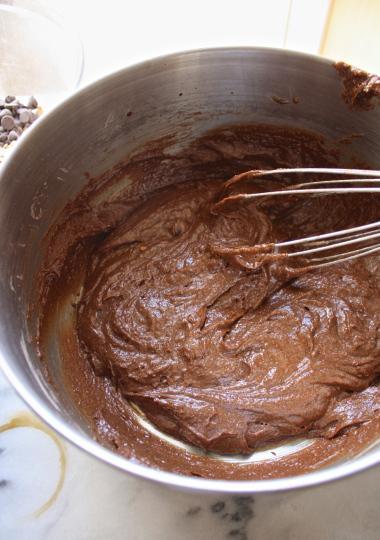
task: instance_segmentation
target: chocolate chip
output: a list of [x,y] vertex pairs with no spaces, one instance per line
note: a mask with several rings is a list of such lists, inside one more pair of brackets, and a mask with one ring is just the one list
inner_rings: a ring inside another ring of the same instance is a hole
[[13,130],[9,132],[8,137],[8,142],[10,142],[14,141],[18,139],[19,135],[16,130]]
[[3,117],[9,115],[7,116],[12,116],[12,114],[10,110],[6,108],[5,108],[0,111],[0,120]]
[[13,117],[9,115],[4,115],[1,119],[1,124],[4,129],[8,131],[12,130],[15,125],[15,122]]
[[30,109],[36,109],[38,107],[38,103],[35,97],[33,96],[31,96],[28,101],[27,103],[27,107]]
[[6,103],[6,107],[10,110],[13,111],[14,115],[16,113],[15,108],[16,110],[19,106],[20,108],[20,103],[18,101],[14,101],[12,102]]
[[21,101],[14,96],[10,95],[0,99],[0,134],[5,135],[0,138],[0,146],[2,147],[8,143],[17,140],[24,130],[28,128],[39,116],[38,103],[36,98],[32,95],[27,101],[27,105],[22,104]]
[[211,511],[214,513],[218,513],[225,509],[225,503],[222,501],[216,503],[211,506]]
[[30,112],[28,109],[24,108],[20,108],[18,109],[19,119],[22,124],[25,124],[29,122],[30,120]]
[[38,118],[38,115],[35,113],[34,112],[30,112],[30,116],[29,114],[30,117],[29,122],[32,123]]

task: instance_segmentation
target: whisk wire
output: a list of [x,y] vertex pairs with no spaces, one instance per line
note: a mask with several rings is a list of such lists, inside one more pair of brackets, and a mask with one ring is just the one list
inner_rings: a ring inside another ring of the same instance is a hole
[[[301,264],[310,268],[320,268],[374,254],[380,251],[380,221],[359,226],[307,237],[272,243],[272,253],[276,258],[280,253],[292,259],[301,258]],[[380,171],[376,170],[329,168],[295,168],[291,169],[281,169],[253,171],[232,179],[231,183],[235,183],[242,178],[250,178],[254,179],[269,176],[284,175],[291,177],[300,174],[327,175],[344,175],[350,177],[326,180],[315,179],[310,182],[304,182],[287,186],[283,189],[265,192],[231,195],[227,200],[255,199],[296,195],[318,195],[322,196],[334,194],[380,194]],[[263,244],[255,247],[255,251],[260,254],[260,247],[263,254],[268,253],[268,244]],[[345,251],[346,247],[361,243],[365,246]],[[298,251],[288,251],[294,247],[298,247]],[[310,257],[316,254],[325,254],[319,257]],[[339,250],[331,254],[331,250]],[[352,178],[357,175],[361,178]]]

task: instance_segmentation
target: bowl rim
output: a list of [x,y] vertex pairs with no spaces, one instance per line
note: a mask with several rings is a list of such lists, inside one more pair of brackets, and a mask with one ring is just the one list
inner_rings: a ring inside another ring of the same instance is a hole
[[[150,467],[135,460],[124,457],[108,449],[95,440],[83,435],[59,416],[55,410],[46,406],[40,396],[21,381],[12,367],[12,362],[7,360],[6,344],[0,341],[0,367],[11,385],[33,412],[51,428],[77,447],[107,464],[134,476],[176,488],[207,493],[244,493],[249,494],[287,491],[315,486],[335,480],[342,479],[380,463],[380,451],[373,454],[361,454],[355,460],[346,461],[311,472],[289,477],[259,480],[227,480],[191,477]],[[267,52],[286,57],[296,57],[316,63],[327,65],[332,65],[334,61],[320,56],[281,48],[248,46],[240,47],[215,47],[186,50],[163,55],[125,66],[83,86],[78,90],[72,92],[62,101],[37,120],[5,158],[0,168],[0,192],[4,185],[4,177],[13,160],[18,159],[19,155],[28,150],[29,141],[38,130],[40,125],[53,121],[55,115],[60,113],[70,102],[85,94],[96,86],[133,71],[153,64],[157,66],[178,57],[213,53],[220,54],[227,53],[258,54]]]

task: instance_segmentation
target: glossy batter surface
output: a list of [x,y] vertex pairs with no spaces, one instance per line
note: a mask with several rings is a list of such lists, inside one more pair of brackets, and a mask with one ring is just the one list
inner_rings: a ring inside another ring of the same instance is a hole
[[[163,431],[208,450],[223,453],[247,453],[259,445],[298,435],[334,436],[346,426],[362,422],[371,417],[371,402],[377,398],[378,389],[366,390],[380,372],[380,345],[378,341],[380,305],[377,281],[361,261],[334,266],[292,279],[288,273],[275,273],[271,267],[256,267],[256,257],[244,254],[244,248],[277,239],[301,237],[322,227],[334,230],[346,225],[353,226],[365,218],[358,209],[365,208],[369,216],[372,210],[354,197],[316,201],[304,196],[296,202],[283,199],[273,200],[263,209],[243,201],[232,209],[215,209],[214,204],[222,195],[221,182],[188,182],[165,189],[144,203],[95,247],[89,262],[82,300],[78,310],[78,335],[97,374],[109,377],[124,397],[139,405],[152,422]],[[265,189],[271,181],[253,180],[246,187]]]
[[[90,192],[70,206],[62,223],[50,234],[50,253],[44,271],[50,280],[53,263],[57,289],[49,281],[49,303],[59,301],[68,282],[82,269],[84,276],[83,294],[76,308],[76,325],[62,346],[67,382],[80,408],[87,415],[98,438],[125,455],[168,470],[217,478],[266,478],[311,469],[361,445],[376,435],[366,429],[379,418],[380,394],[377,380],[380,370],[379,317],[380,301],[376,258],[334,266],[297,276],[272,266],[262,266],[245,248],[263,242],[302,236],[358,224],[380,218],[379,200],[372,196],[269,201],[260,207],[243,201],[233,205],[215,206],[226,195],[265,189],[287,184],[286,178],[259,184],[250,178],[226,187],[225,181],[234,174],[253,168],[335,165],[336,156],[319,137],[301,131],[265,126],[246,126],[218,130],[196,141],[177,156],[147,150],[125,164],[125,172],[136,178],[136,186],[158,186],[151,195],[135,196],[132,207],[127,194],[93,212]],[[249,453],[257,447],[295,437],[317,437],[321,442],[295,456],[274,463],[252,464],[242,468],[183,452],[145,432],[134,420],[127,403],[136,403],[154,425],[162,431],[198,447],[223,454]],[[81,257],[73,256],[73,246],[85,248]]]

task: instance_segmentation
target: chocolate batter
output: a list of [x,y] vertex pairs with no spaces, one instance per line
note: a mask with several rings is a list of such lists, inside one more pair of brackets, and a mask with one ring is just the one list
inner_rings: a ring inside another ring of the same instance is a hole
[[[171,141],[156,142],[109,176],[93,183],[69,208],[48,237],[49,251],[41,277],[41,300],[46,309],[41,328],[41,351],[50,311],[59,305],[76,280],[84,283],[73,327],[62,334],[62,354],[67,383],[83,413],[87,415],[98,438],[124,454],[164,469],[211,477],[242,478],[282,476],[328,463],[343,452],[350,454],[376,436],[380,417],[380,390],[376,380],[380,372],[380,300],[376,258],[354,261],[299,275],[263,264],[248,249],[256,244],[354,226],[380,218],[380,205],[375,196],[284,199],[258,204],[241,201],[233,206],[215,204],[227,195],[287,185],[287,179],[259,181],[249,178],[225,186],[227,177],[251,168],[336,165],[338,155],[322,138],[303,131],[267,126],[224,128],[203,137],[177,155],[167,151]],[[200,448],[222,454],[246,454],[261,446],[297,437],[319,438],[313,447],[274,463],[244,464],[244,469],[203,456],[179,450],[141,428],[129,406],[132,401],[160,431]],[[90,197],[123,173],[135,178],[132,186],[109,203],[93,208]],[[144,182],[150,186],[151,195],[144,195]]]
[[351,109],[360,110],[369,110],[373,108],[379,100],[380,94],[380,78],[378,75],[369,73],[344,62],[336,62],[334,65],[340,76],[342,78],[343,86],[342,98]]

